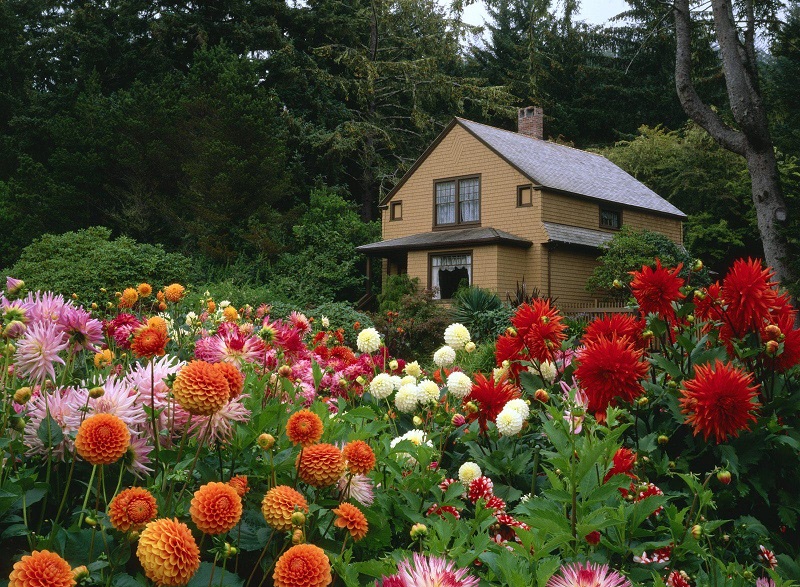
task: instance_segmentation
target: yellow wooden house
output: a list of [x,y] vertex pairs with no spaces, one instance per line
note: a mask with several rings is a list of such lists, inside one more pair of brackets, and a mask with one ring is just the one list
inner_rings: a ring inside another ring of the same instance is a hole
[[517,133],[458,118],[452,120],[381,203],[382,219],[382,241],[358,247],[358,251],[383,259],[383,276],[406,273],[443,300],[451,297],[461,282],[497,292],[502,297],[515,291],[519,282],[557,300],[563,310],[589,308],[602,302],[586,291],[585,283],[596,265],[601,248],[623,225],[660,232],[682,245],[682,225],[685,214],[607,159],[599,155],[542,140],[543,114],[538,106],[519,109]]

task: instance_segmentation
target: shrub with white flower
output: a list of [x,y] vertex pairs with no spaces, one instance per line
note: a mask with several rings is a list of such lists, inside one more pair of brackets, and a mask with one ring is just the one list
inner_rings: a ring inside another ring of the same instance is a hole
[[496,418],[496,423],[498,431],[502,436],[512,436],[518,434],[522,429],[524,420],[519,412],[513,409],[508,409],[504,408]]
[[433,360],[438,367],[446,367],[454,363],[456,356],[455,350],[451,347],[446,345],[443,346],[434,353]]
[[417,378],[421,376],[422,372],[421,368],[417,360],[412,362],[408,363],[407,362],[404,368],[404,372],[408,375]]
[[461,465],[458,471],[458,477],[460,482],[466,487],[475,479],[482,476],[481,468],[475,462],[468,461]]
[[428,379],[424,379],[417,385],[418,393],[418,400],[421,405],[428,405],[437,403],[440,397],[440,388],[435,382]]
[[405,413],[412,413],[417,408],[418,404],[419,392],[417,386],[413,384],[404,384],[398,391],[395,397],[395,405],[400,412]]
[[460,323],[453,323],[446,328],[444,334],[444,339],[446,344],[456,350],[464,349],[465,345],[471,341],[471,336],[468,329]]
[[388,397],[395,389],[394,383],[391,376],[386,373],[380,373],[372,379],[369,385],[369,390],[372,396],[378,400],[382,400]]
[[372,328],[367,328],[359,332],[357,339],[357,347],[360,352],[370,354],[375,352],[381,347],[381,340],[380,335],[376,329]]
[[465,373],[458,371],[454,371],[447,377],[447,387],[449,392],[455,397],[459,399],[462,399],[468,395],[472,389],[472,380]]
[[523,420],[527,420],[530,414],[530,408],[529,404],[525,400],[517,398],[512,400],[508,401],[503,408],[503,411],[507,410],[511,410],[515,411],[520,414]]

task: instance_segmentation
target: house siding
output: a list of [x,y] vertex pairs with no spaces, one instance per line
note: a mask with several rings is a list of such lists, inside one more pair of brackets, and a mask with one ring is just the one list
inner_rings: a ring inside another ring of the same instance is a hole
[[581,304],[591,301],[593,297],[586,291],[586,280],[593,271],[599,264],[596,260],[600,253],[566,248],[561,249],[557,248],[550,252],[550,297],[555,298],[558,306],[567,308],[571,304]]

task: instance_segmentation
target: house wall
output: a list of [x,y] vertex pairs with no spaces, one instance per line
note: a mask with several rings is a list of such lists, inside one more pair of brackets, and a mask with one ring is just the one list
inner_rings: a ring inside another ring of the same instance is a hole
[[[542,217],[543,221],[571,225],[596,230],[601,230],[612,234],[616,231],[601,228],[599,224],[599,216],[600,202],[588,200],[550,192],[543,190],[541,198],[542,204]],[[636,230],[646,229],[663,234],[675,242],[682,245],[682,225],[679,219],[627,208],[619,207],[622,211],[622,223]],[[615,208],[612,204],[608,208]]]
[[550,297],[556,298],[556,304],[561,307],[567,307],[572,304],[586,304],[594,299],[586,290],[586,281],[593,271],[599,264],[596,259],[600,255],[599,251],[595,252],[565,246],[561,248],[557,247],[550,251]]

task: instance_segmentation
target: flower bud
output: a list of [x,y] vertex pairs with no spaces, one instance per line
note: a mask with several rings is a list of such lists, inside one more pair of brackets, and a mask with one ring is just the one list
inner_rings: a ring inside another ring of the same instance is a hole
[[19,416],[15,415],[10,417],[10,422],[11,428],[18,432],[24,432],[26,424],[24,419]]
[[359,385],[363,386],[367,384],[366,380],[363,376],[359,375],[356,379],[356,381]]
[[98,308],[98,306],[96,302],[92,302],[91,307],[92,310],[97,310]]
[[638,397],[637,404],[639,407],[645,407],[650,404],[649,403],[649,399],[647,396],[643,396],[639,398]]
[[302,529],[295,529],[292,534],[292,544],[296,545],[304,543],[304,533]]
[[686,316],[686,320],[689,324],[693,324],[695,320],[695,316],[692,314],[690,314]]
[[412,526],[410,532],[410,537],[414,540],[418,540],[423,538],[428,535],[428,530],[426,525],[421,523],[417,523]]
[[776,355],[780,347],[779,343],[775,340],[770,340],[766,342],[765,347],[766,353],[771,356]]
[[692,267],[692,271],[697,272],[701,271],[704,267],[702,260],[698,259],[696,259]]
[[94,387],[90,389],[88,393],[89,393],[90,398],[94,398],[94,399],[102,397],[105,394],[105,390],[101,387],[97,386],[99,387]]
[[703,291],[699,290],[695,290],[693,295],[696,299],[701,301],[704,300],[707,296]]
[[32,394],[32,389],[29,387],[22,387],[15,391],[14,398],[13,398],[15,402],[21,405],[25,404],[31,398]]
[[389,367],[391,371],[395,371],[399,368],[399,364],[398,361],[393,359],[389,364]]
[[599,531],[596,530],[584,536],[587,543],[593,546],[599,544],[601,539],[601,535]]
[[474,342],[470,341],[469,342],[465,344],[464,349],[467,353],[472,353],[476,348],[476,346]]
[[86,524],[92,527],[96,526],[98,522],[97,521],[94,517],[88,516],[84,518],[84,520]]
[[539,389],[535,390],[534,398],[540,402],[545,403],[549,401],[550,397],[548,392],[544,389]]
[[613,288],[616,289],[621,289],[624,287],[622,282],[618,279],[614,279],[612,283]]
[[275,438],[271,434],[265,433],[261,433],[257,439],[257,443],[259,447],[265,450],[269,450],[274,446],[275,442]]
[[305,514],[301,511],[296,511],[292,513],[291,520],[293,526],[304,526],[306,519]]
[[14,296],[20,292],[24,288],[25,284],[23,280],[22,280],[7,276],[6,279],[6,290],[9,296]]
[[692,537],[696,540],[698,540],[702,537],[703,531],[702,525],[696,524],[694,525],[693,525],[691,529],[691,533]]
[[422,418],[419,416],[414,416],[412,421],[415,426],[418,427],[422,426],[423,422]]
[[508,327],[505,332],[505,334],[511,337],[516,337],[517,333],[516,329],[512,327]]
[[12,320],[3,330],[2,334],[4,338],[10,339],[14,339],[18,338],[24,334],[27,329],[26,323],[18,320]]
[[238,553],[238,549],[227,542],[225,542],[224,547],[224,557],[227,558],[234,556]]
[[765,334],[768,340],[779,340],[782,334],[780,327],[774,324],[769,324],[765,329]]
[[462,426],[466,423],[466,419],[465,418],[462,414],[458,413],[452,416],[451,422],[453,426],[458,427]]
[[472,401],[470,401],[465,406],[467,411],[472,414],[476,414],[479,410],[479,409],[476,403]]
[[727,485],[731,483],[732,477],[731,473],[727,469],[718,471],[716,476],[718,481],[723,484]]
[[670,439],[667,435],[659,435],[657,439],[658,444],[662,446],[668,444]]
[[755,576],[749,569],[746,569],[742,574],[742,576],[745,580],[750,581],[754,580]]
[[673,380],[670,380],[667,384],[668,389],[672,391],[676,390],[678,386],[677,382]]
[[278,375],[281,377],[286,378],[290,378],[292,375],[292,370],[291,366],[287,365],[282,365],[278,370]]
[[80,582],[80,581],[89,577],[90,573],[88,569],[84,564],[73,569],[72,568],[73,578],[76,582]]
[[643,340],[648,340],[654,337],[654,334],[652,330],[644,330],[641,335]]

